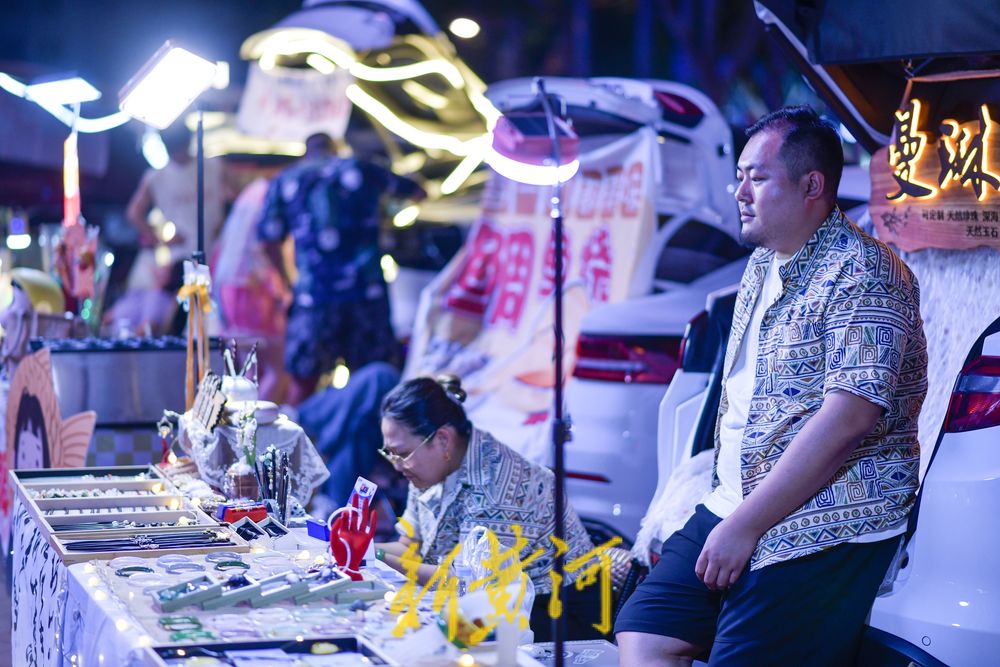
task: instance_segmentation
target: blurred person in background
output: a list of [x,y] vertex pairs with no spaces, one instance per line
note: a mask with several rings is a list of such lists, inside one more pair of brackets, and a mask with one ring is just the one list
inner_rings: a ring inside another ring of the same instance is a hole
[[222,337],[240,340],[241,348],[246,341],[247,349],[256,341],[260,372],[258,379],[260,399],[282,403],[289,379],[284,371],[283,356],[286,305],[290,299],[281,276],[266,254],[256,234],[256,223],[263,207],[269,183],[265,178],[257,178],[247,185],[237,197],[224,225],[217,244],[219,250],[211,259],[212,288],[220,308]]
[[[161,133],[170,161],[161,169],[150,168],[144,173],[126,208],[127,221],[139,231],[140,249],[128,278],[126,291],[104,319],[113,325],[116,333],[126,327],[137,333],[178,333],[183,325],[183,318],[175,318],[176,306],[175,296],[183,281],[183,261],[190,258],[197,249],[197,162],[191,154],[191,133],[181,120]],[[222,224],[227,196],[221,160],[206,160],[204,167],[204,233],[206,258],[211,256],[213,245]]]
[[[373,163],[360,159],[336,156],[332,139],[323,133],[308,136],[304,158],[277,175],[270,186],[257,227],[257,234],[291,294],[285,345],[285,366],[291,378],[288,402],[295,406],[313,392],[321,375],[334,369],[340,359],[352,370],[374,361],[399,363],[400,347],[391,326],[388,294],[382,271],[378,240],[382,195],[415,199],[423,198],[425,192],[415,183]],[[281,245],[289,235],[294,239],[296,279],[293,284],[282,259]]]

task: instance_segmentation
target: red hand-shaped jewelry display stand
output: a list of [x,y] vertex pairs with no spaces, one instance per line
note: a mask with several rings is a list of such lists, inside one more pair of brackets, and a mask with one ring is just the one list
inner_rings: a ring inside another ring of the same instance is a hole
[[371,511],[369,499],[362,500],[357,496],[353,496],[351,505],[342,508],[333,513],[330,518],[330,542],[331,552],[339,568],[353,580],[359,582],[362,578],[359,570],[360,564],[375,533],[377,514]]

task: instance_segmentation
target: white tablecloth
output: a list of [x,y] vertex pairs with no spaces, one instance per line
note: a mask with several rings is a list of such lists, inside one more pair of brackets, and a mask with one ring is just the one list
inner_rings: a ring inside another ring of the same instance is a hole
[[31,667],[47,667],[61,665],[60,643],[64,638],[63,627],[63,609],[67,594],[67,569],[36,526],[34,519],[27,513],[19,497],[15,495],[13,518],[13,556],[11,602],[11,637],[12,665]]
[[[149,601],[129,597],[144,595],[138,590],[129,592],[127,582],[117,580],[104,563],[81,563],[65,566],[21,507],[16,507],[15,568],[13,579],[13,603],[12,664],[21,667],[140,667],[147,665],[146,646],[166,643],[156,620],[159,616]],[[390,636],[395,617],[390,617],[383,603],[377,602],[360,618],[348,617],[343,632],[362,633],[381,644],[383,649],[400,664],[427,666],[455,664],[460,652],[443,641],[429,608],[429,598],[421,604],[421,620],[430,624],[401,640]],[[397,588],[406,580],[380,561],[373,561],[365,570]],[[313,555],[326,550],[327,543],[309,538],[301,528],[292,531],[298,543],[296,553],[306,549]],[[479,664],[490,665],[495,658],[487,645],[472,650]],[[540,666],[525,651],[518,655],[519,666]],[[207,612],[189,607],[176,613],[204,616]],[[245,606],[217,613],[247,614]],[[420,652],[426,656],[415,661],[415,652]],[[197,562],[204,556],[191,556]],[[434,653],[425,653],[430,646]]]

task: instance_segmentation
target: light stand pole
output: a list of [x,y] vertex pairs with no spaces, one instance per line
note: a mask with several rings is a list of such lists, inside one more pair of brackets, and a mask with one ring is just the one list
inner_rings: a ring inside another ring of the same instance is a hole
[[[563,323],[563,242],[562,181],[557,178],[553,186],[550,213],[553,223],[554,245],[554,320],[553,324],[554,344],[553,356],[554,364],[554,403],[552,433],[555,484],[554,497],[556,514],[554,536],[560,544],[565,542],[565,467],[564,448],[567,437],[567,426],[564,416],[563,387],[563,344],[564,340]],[[551,143],[554,168],[561,164],[560,147],[555,122],[555,115],[545,88],[543,79],[539,77],[534,81],[545,115],[547,129]],[[556,667],[564,667],[565,622],[564,613],[552,621]],[[554,566],[555,579],[561,586],[564,576],[564,555],[557,550]]]
[[197,209],[197,248],[192,257],[196,264],[205,264],[204,219],[205,207],[204,198],[204,141],[203,110],[198,106],[196,114],[197,119],[196,134]]
[[[579,170],[579,137],[568,120],[553,110],[552,99],[547,93],[543,78],[533,79],[532,91],[540,102],[545,121],[545,133],[541,131],[540,117],[532,101],[529,109],[509,109],[499,118],[492,132],[491,147],[485,159],[492,169],[505,178],[529,185],[553,187],[550,203],[554,249],[554,300],[553,343],[554,383],[552,437],[555,482],[554,489],[555,520],[554,537],[565,542],[565,469],[564,446],[569,437],[567,421],[564,417],[563,366],[564,341],[563,318],[563,286],[564,282],[562,184],[570,180]],[[564,666],[565,617],[561,615],[552,621],[556,667]],[[565,558],[557,548],[553,570],[560,587],[565,576]]]
[[[119,92],[119,105],[122,112],[155,128],[162,130],[170,125],[212,84],[216,74],[215,64],[167,40]],[[205,314],[200,300],[207,297],[207,275],[203,285],[199,280],[200,271],[196,270],[192,276],[185,275],[181,294],[187,297],[189,315],[187,350],[186,404],[189,410],[194,401],[196,387],[208,366],[207,343],[205,339]],[[204,245],[204,161],[203,112],[197,109],[196,183],[197,197],[197,250],[192,254],[196,269],[205,262]],[[193,321],[198,323],[197,332]]]

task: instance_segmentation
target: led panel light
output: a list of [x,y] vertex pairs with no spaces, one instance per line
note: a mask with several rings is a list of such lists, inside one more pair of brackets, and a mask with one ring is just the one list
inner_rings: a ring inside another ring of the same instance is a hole
[[120,108],[126,114],[158,129],[165,129],[203,92],[211,86],[216,76],[216,64],[175,45],[169,39],[124,87],[119,94]]
[[484,156],[487,164],[504,177],[515,181],[533,185],[552,185],[570,180],[579,170],[579,137],[568,122],[557,117],[554,121],[560,151],[560,165],[554,165],[552,159],[552,144],[548,134],[547,123],[544,114],[519,112],[504,115],[498,121],[492,134],[491,143]]
[[510,180],[526,184],[544,186],[567,182],[575,176],[580,166],[580,161],[576,159],[557,168],[549,165],[538,165],[517,161],[491,148],[486,151],[485,162],[496,172]]
[[70,76],[65,78],[38,80],[26,87],[26,93],[31,99],[48,103],[66,105],[94,101],[101,97],[100,91],[82,77],[76,76]]

